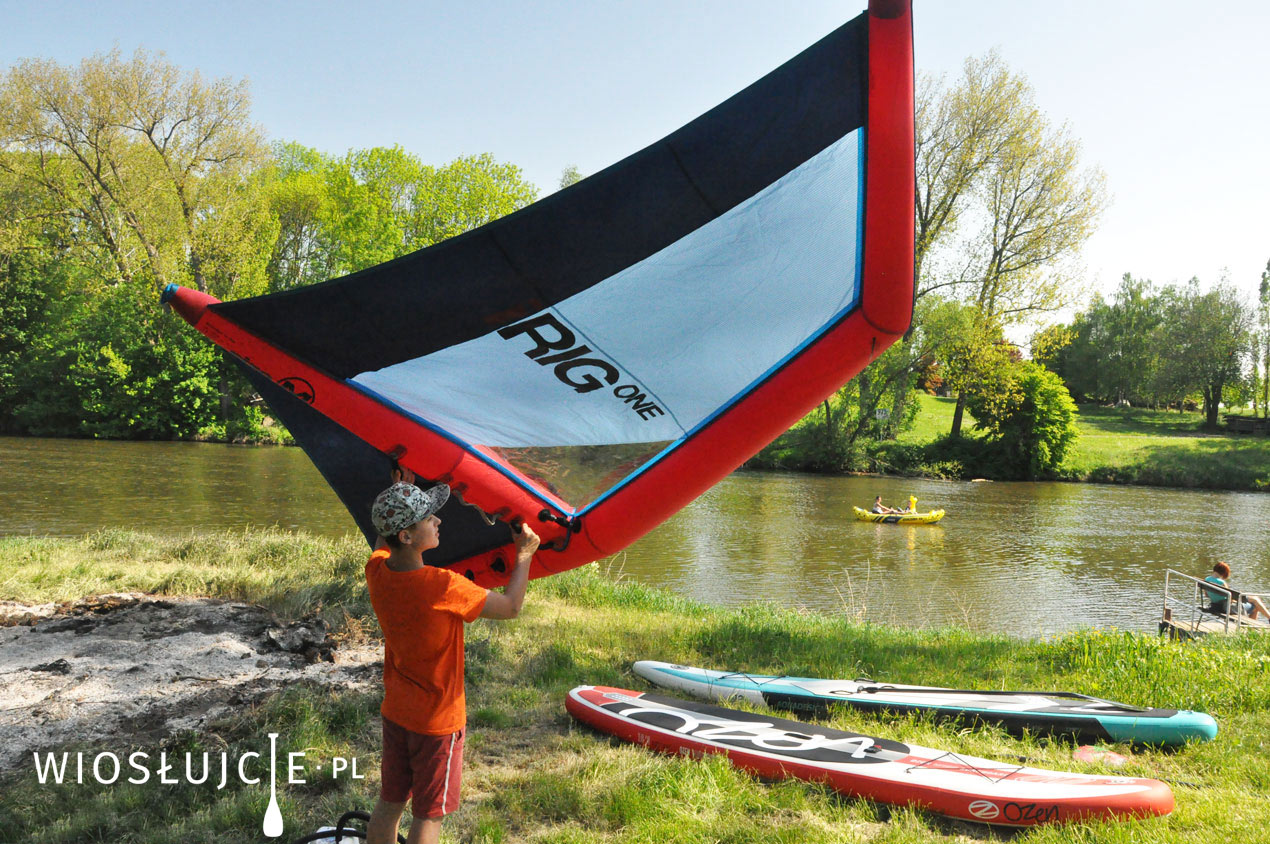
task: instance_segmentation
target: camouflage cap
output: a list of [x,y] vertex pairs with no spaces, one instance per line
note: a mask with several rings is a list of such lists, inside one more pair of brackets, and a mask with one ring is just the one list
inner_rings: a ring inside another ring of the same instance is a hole
[[425,490],[411,484],[398,481],[377,496],[371,508],[371,518],[375,528],[381,536],[392,536],[436,513],[448,499],[451,490],[446,484],[437,484]]

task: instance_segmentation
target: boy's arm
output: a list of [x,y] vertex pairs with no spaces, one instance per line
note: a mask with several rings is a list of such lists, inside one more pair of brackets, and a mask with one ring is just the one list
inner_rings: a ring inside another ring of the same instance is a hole
[[517,560],[507,585],[502,593],[490,591],[479,617],[493,619],[513,619],[519,614],[524,600],[532,557],[539,545],[539,538],[528,524],[521,524],[519,532],[513,531],[513,536],[517,552]]

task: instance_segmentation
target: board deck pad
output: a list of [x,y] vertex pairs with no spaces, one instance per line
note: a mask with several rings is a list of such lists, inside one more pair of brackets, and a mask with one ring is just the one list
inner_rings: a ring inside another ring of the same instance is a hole
[[1067,692],[1006,692],[991,690],[966,690],[882,683],[870,680],[836,680],[726,672],[648,660],[635,663],[634,672],[655,685],[709,700],[743,699],[750,702],[822,716],[834,705],[845,705],[863,711],[916,712],[999,725],[1014,733],[1032,732],[1066,736],[1082,741],[1120,741],[1147,744],[1179,745],[1193,740],[1210,740],[1217,735],[1217,723],[1206,713],[1183,710],[1143,708]]
[[1169,814],[1173,808],[1173,794],[1166,784],[1152,779],[1057,772],[962,755],[846,731],[655,694],[600,686],[580,686],[569,692],[565,706],[574,718],[600,731],[668,754],[723,754],[741,769],[769,778],[792,777],[824,783],[845,794],[897,805],[915,805],[949,817],[998,825],[1024,826],[1057,821]]

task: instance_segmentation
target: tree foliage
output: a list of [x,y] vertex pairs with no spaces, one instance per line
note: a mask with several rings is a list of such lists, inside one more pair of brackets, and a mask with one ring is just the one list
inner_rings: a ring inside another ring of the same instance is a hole
[[1160,375],[1160,333],[1163,317],[1158,296],[1151,283],[1126,274],[1110,303],[1097,296],[1088,309],[1077,315],[1071,327],[1072,342],[1050,368],[1063,375],[1071,392],[1102,402],[1151,403]]
[[[1263,418],[1270,418],[1270,260],[1262,273],[1258,292],[1256,332],[1253,339],[1253,363],[1254,387],[1260,386],[1260,408]],[[1254,403],[1257,394],[1254,390]]]
[[1220,403],[1244,403],[1251,395],[1256,344],[1253,310],[1241,300],[1236,290],[1225,281],[1204,292],[1197,279],[1156,290],[1150,282],[1125,276],[1111,303],[1098,298],[1067,327],[1072,343],[1045,361],[1052,370],[1061,375],[1073,392],[1093,401],[1161,405],[1179,404],[1195,395],[1202,401],[1207,427],[1216,427]]
[[1211,429],[1217,428],[1219,407],[1226,389],[1239,383],[1245,376],[1245,367],[1252,345],[1252,314],[1230,283],[1222,282],[1206,292],[1201,290],[1198,279],[1193,279],[1183,288],[1171,288],[1166,296],[1160,341],[1161,356],[1164,362],[1162,372],[1177,389],[1201,392],[1206,426]]
[[128,60],[116,50],[84,59],[78,67],[66,67],[48,60],[28,59],[13,66],[0,85],[0,139],[7,151],[5,167],[42,191],[58,211],[95,235],[91,244],[110,257],[120,281],[130,282],[144,274],[153,284],[188,283],[203,291],[226,298],[243,282],[263,288],[262,267],[249,251],[226,246],[226,238],[253,236],[242,224],[257,212],[238,206],[260,202],[251,175],[266,152],[257,129],[250,122],[250,100],[246,83],[227,80],[206,81],[140,49]]
[[27,434],[145,438],[262,436],[262,417],[257,398],[232,366],[182,321],[158,307],[156,290],[175,281],[227,300],[307,284],[357,270],[439,241],[524,206],[537,194],[515,166],[476,154],[433,168],[399,147],[355,150],[336,158],[294,143],[268,148],[250,118],[250,97],[245,81],[203,79],[143,50],[127,58],[116,51],[91,57],[71,68],[46,60],[21,60],[0,81],[0,429]]
[[575,184],[583,179],[580,169],[575,165],[569,165],[563,169],[558,181],[558,188],[563,189]]
[[[915,299],[934,294],[966,303],[976,309],[977,338],[968,343],[963,331],[945,355],[952,369],[979,359],[968,350],[991,348],[1002,330],[1038,314],[1058,309],[1070,303],[1081,276],[1075,260],[1107,202],[1101,172],[1081,168],[1079,145],[1065,126],[1054,127],[1034,103],[1031,86],[993,51],[980,59],[967,59],[959,78],[949,86],[943,78],[921,76],[916,92]],[[890,377],[896,404],[903,404],[913,388],[913,368]],[[959,434],[965,394],[961,391],[951,433]],[[912,362],[922,358],[910,353],[899,358]],[[961,366],[969,374],[975,366]]]
[[[1030,85],[993,52],[980,59],[967,59],[956,81],[922,75],[916,90],[916,163],[914,287],[915,310],[912,326],[905,336],[792,432],[834,468],[852,468],[861,438],[896,436],[914,417],[913,393],[918,379],[937,379],[960,395],[952,433],[959,434],[965,398],[973,391],[979,402],[1009,403],[1014,397],[1020,352],[1004,340],[1005,330],[1038,314],[1067,306],[1082,280],[1076,257],[1107,203],[1101,172],[1081,167],[1079,145],[1065,126],[1053,127],[1035,105]],[[820,431],[812,444],[808,431]]]
[[519,167],[497,161],[487,154],[462,157],[436,168],[399,147],[356,150],[337,158],[291,143],[276,146],[276,178],[272,186],[271,205],[279,221],[279,236],[269,262],[273,289],[285,289],[357,271],[460,234],[527,205],[536,198],[536,187],[525,181]]
[[1011,374],[1012,387],[990,396],[972,394],[970,406],[979,426],[987,431],[1001,449],[1007,465],[1017,474],[1032,479],[1051,474],[1057,470],[1075,442],[1078,435],[1076,406],[1069,392],[1059,377],[1035,362],[1027,361],[1019,364]]

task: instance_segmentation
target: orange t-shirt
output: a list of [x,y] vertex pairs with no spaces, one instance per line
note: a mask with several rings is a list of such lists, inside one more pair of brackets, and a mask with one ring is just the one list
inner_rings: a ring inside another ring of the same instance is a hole
[[396,572],[387,567],[388,548],[374,551],[366,567],[367,586],[372,605],[385,639],[383,716],[413,732],[428,735],[446,735],[464,728],[466,721],[464,682],[464,624],[478,618],[489,592],[451,571],[429,566],[407,572]]

